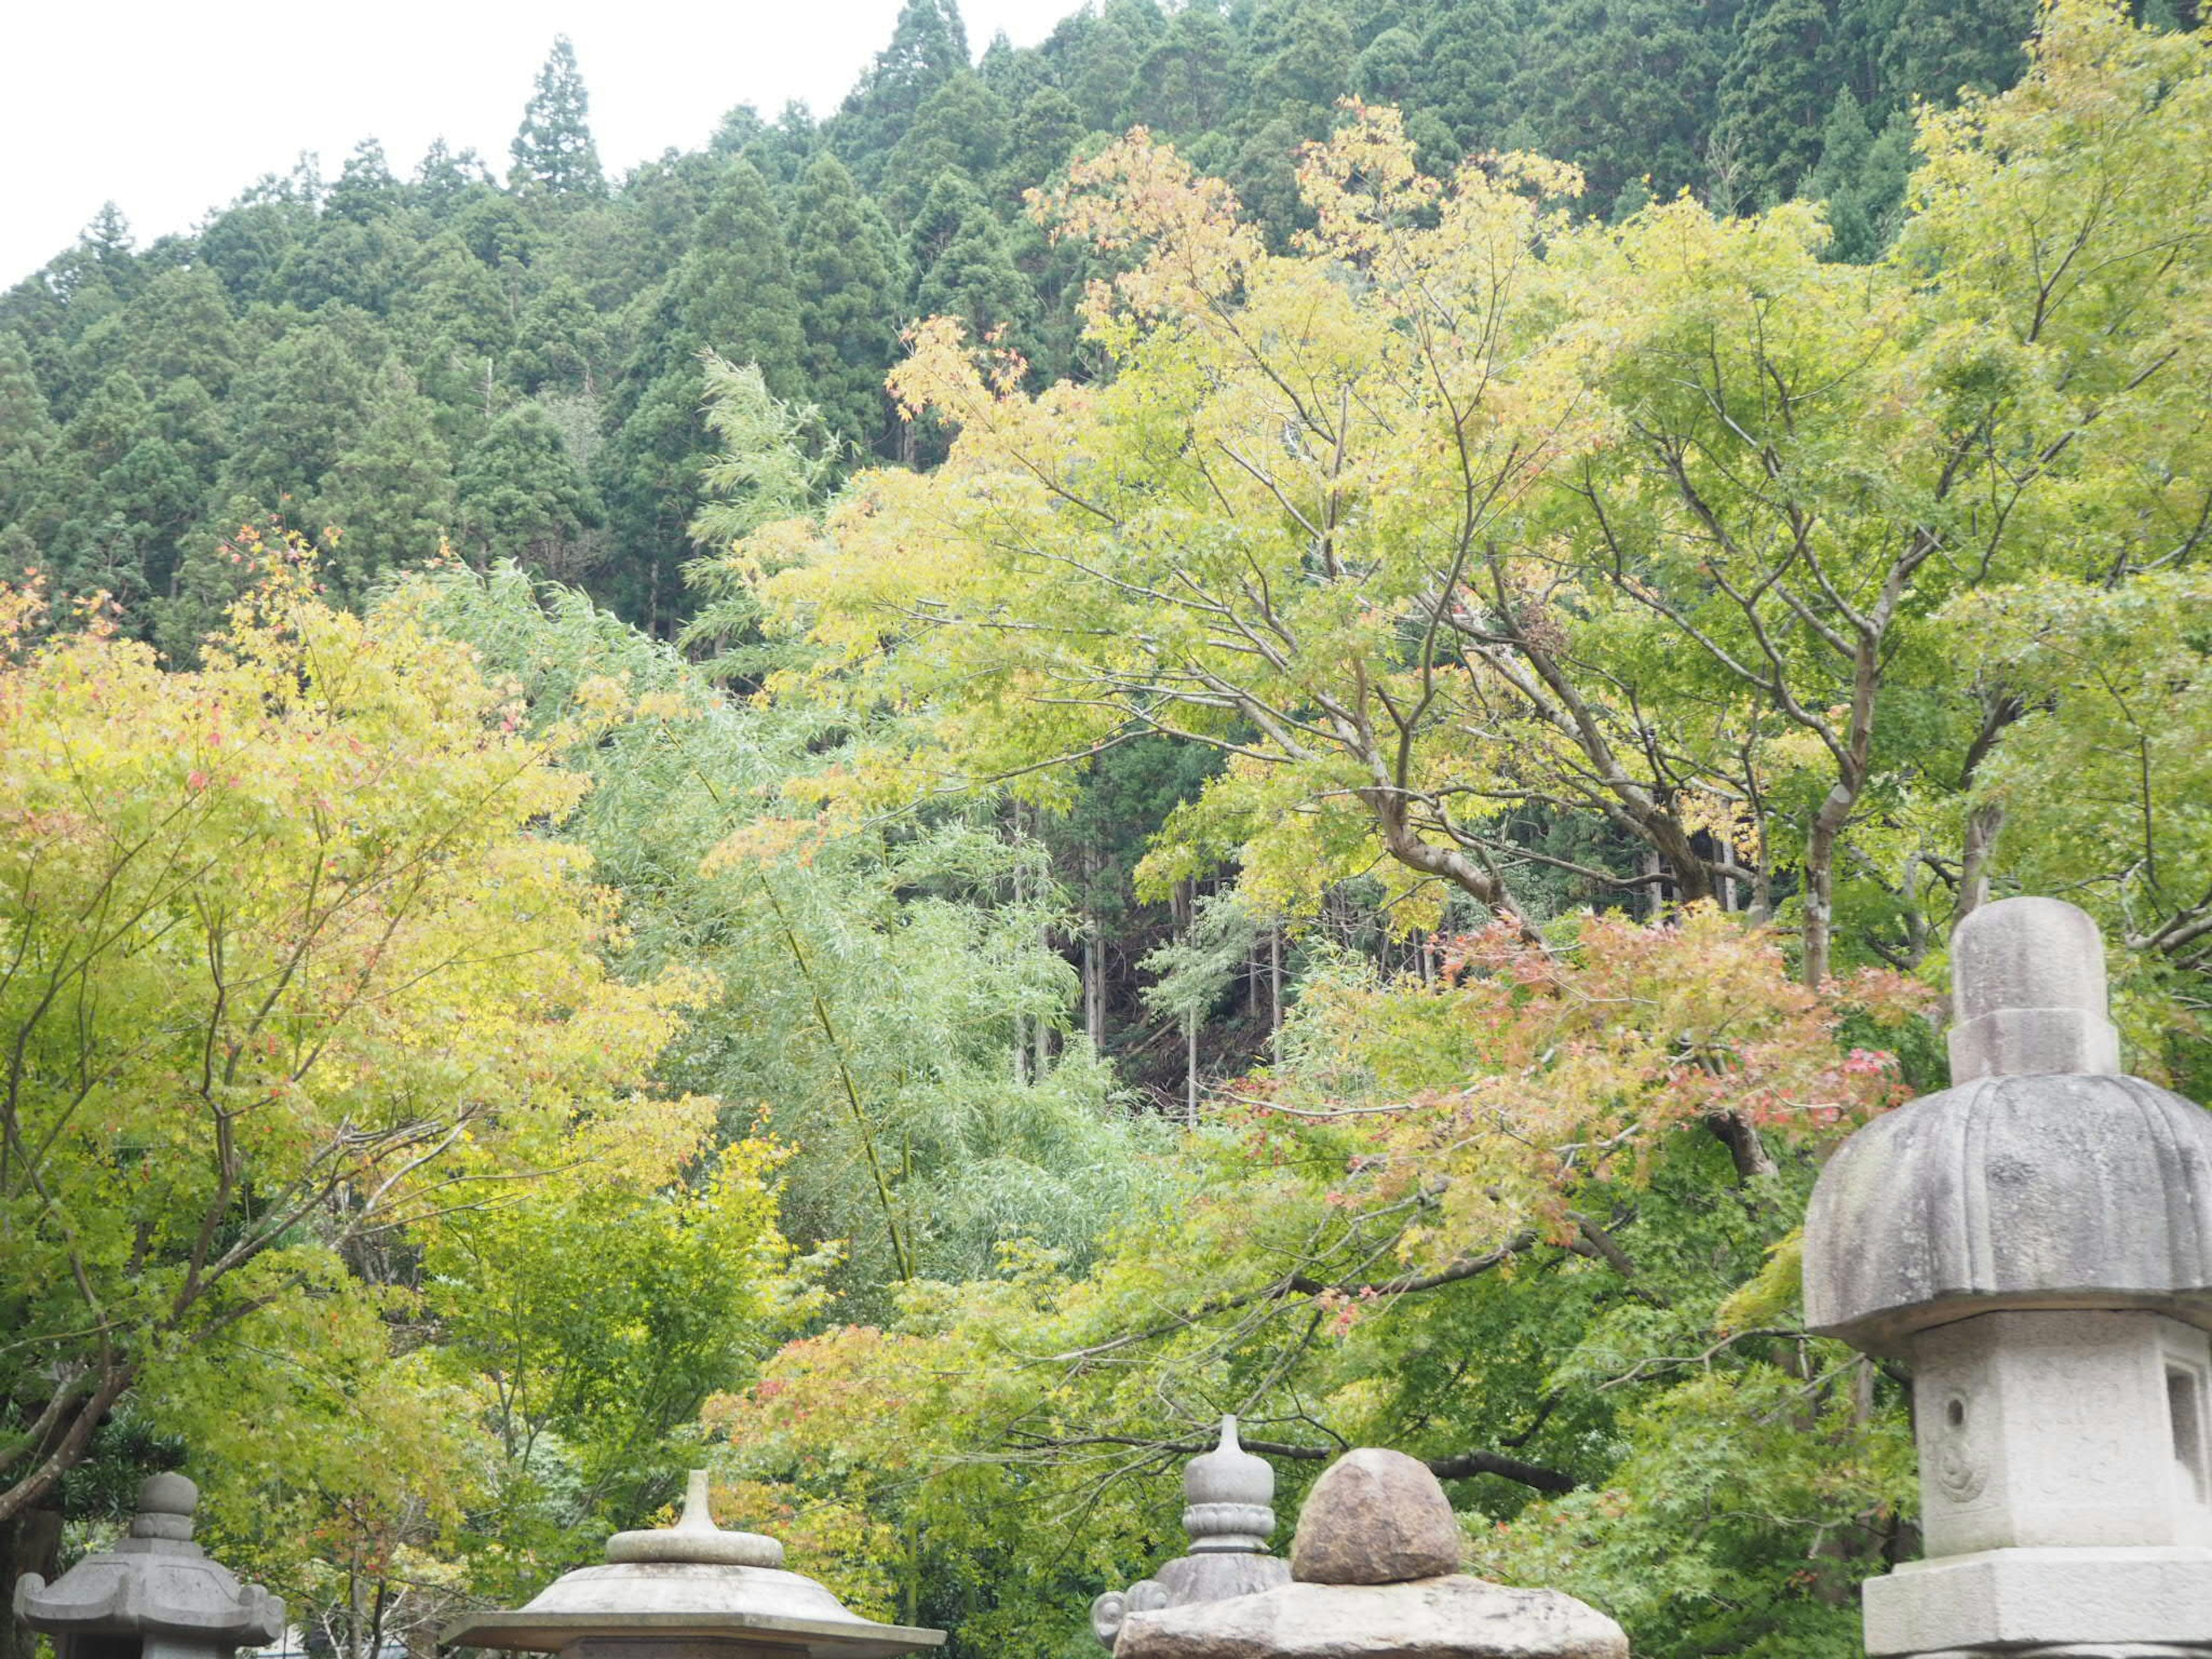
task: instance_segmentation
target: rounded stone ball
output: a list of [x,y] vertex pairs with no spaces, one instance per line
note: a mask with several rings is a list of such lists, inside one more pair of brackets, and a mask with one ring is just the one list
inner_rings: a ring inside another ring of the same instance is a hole
[[199,1495],[195,1483],[179,1473],[167,1472],[152,1475],[141,1485],[137,1507],[142,1513],[189,1516],[194,1513]]
[[1311,1490],[1299,1517],[1290,1559],[1294,1580],[1311,1583],[1364,1585],[1404,1583],[1454,1574],[1462,1565],[1463,1540],[1459,1525],[1437,1479],[1425,1465],[1399,1451],[1373,1448],[1352,1450],[1329,1467]]

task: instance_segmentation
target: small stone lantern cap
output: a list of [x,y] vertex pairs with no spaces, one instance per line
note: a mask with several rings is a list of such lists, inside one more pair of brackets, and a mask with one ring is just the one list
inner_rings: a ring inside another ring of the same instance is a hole
[[694,1659],[715,1652],[738,1659],[773,1654],[785,1659],[884,1659],[944,1643],[941,1631],[879,1624],[851,1612],[822,1583],[784,1568],[781,1545],[761,1534],[721,1530],[712,1519],[707,1471],[690,1474],[682,1516],[674,1527],[617,1533],[608,1541],[606,1563],[568,1571],[520,1610],[477,1613],[455,1623],[443,1636],[443,1644],[563,1654],[574,1659],[605,1659],[611,1643],[626,1659]]
[[242,1583],[190,1539],[198,1494],[194,1484],[179,1474],[160,1474],[143,1482],[129,1534],[108,1550],[88,1555],[50,1585],[39,1574],[25,1574],[14,1586],[14,1609],[29,1627],[54,1637],[64,1650],[77,1636],[159,1637],[216,1651],[277,1641],[286,1627],[283,1601],[261,1586]]
[[1805,1309],[1809,1327],[1871,1352],[1904,1355],[1915,1332],[2005,1310],[2151,1310],[2212,1329],[2212,1115],[2179,1096],[2118,1072],[2117,1039],[2106,1013],[2103,942],[2094,921],[2075,906],[2042,897],[1987,904],[1959,926],[1953,944],[1956,1024],[1950,1039],[1955,1085],[1868,1122],[1827,1163],[1810,1201],[1804,1237]]

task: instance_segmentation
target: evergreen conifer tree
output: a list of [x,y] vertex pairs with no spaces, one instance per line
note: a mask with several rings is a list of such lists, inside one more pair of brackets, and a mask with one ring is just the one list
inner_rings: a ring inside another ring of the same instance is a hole
[[462,541],[473,555],[483,559],[516,558],[565,575],[570,546],[599,516],[599,506],[550,416],[536,402],[525,402],[501,413],[466,457],[455,480]]
[[441,534],[455,526],[454,481],[450,457],[435,426],[436,407],[421,394],[410,375],[395,365],[384,371],[370,399],[362,431],[339,454],[324,483],[316,517],[338,533],[327,565],[349,594],[358,597],[377,574],[430,556],[437,551]]
[[864,450],[878,442],[886,429],[889,410],[883,382],[897,354],[904,286],[889,226],[874,205],[859,194],[848,171],[834,155],[823,155],[809,167],[797,198],[793,272],[805,340],[803,357],[807,390],[831,431],[846,444]]
[[604,196],[606,186],[587,120],[588,97],[569,38],[558,35],[537,77],[535,89],[511,146],[510,188],[520,192],[558,198]]
[[696,380],[696,353],[710,347],[736,362],[757,362],[776,396],[796,394],[803,341],[799,307],[779,217],[763,175],[742,157],[729,165],[694,232],[691,246],[670,281],[677,331],[659,343],[658,368],[678,368]]

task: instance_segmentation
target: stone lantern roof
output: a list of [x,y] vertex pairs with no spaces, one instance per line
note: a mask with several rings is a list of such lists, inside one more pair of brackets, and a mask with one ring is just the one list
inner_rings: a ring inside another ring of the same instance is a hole
[[2119,1073],[2117,1036],[2107,1017],[2103,942],[2091,917],[2062,901],[2010,898],[1976,910],[1954,934],[1954,1024],[1949,1038],[1954,1085],[1869,1122],[1829,1161],[1811,1201],[1805,1234],[1805,1306],[1810,1328],[1870,1352],[1902,1356],[1913,1333],[1995,1310],[2154,1309],[2185,1323],[2212,1329],[2212,1115],[2176,1094]]
[[199,1493],[191,1481],[179,1474],[161,1473],[143,1482],[129,1535],[106,1551],[88,1556],[50,1585],[39,1574],[25,1574],[14,1587],[14,1610],[32,1628],[54,1637],[64,1654],[81,1638],[157,1638],[204,1650],[261,1645],[278,1640],[286,1627],[283,1603],[266,1589],[242,1583],[191,1541],[192,1519]]
[[578,1569],[562,1577],[520,1610],[481,1613],[463,1619],[444,1634],[443,1644],[570,1654],[589,1659],[615,1642],[633,1659],[714,1651],[742,1659],[757,1653],[823,1659],[882,1659],[943,1644],[944,1632],[879,1624],[854,1613],[815,1579],[784,1569],[782,1545],[762,1534],[721,1530],[711,1518],[706,1471],[690,1474],[683,1515],[673,1528],[617,1533],[608,1541],[606,1565]]

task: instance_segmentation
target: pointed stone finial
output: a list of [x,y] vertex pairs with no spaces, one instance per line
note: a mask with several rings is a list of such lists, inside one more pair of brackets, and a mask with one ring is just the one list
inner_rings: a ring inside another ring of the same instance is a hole
[[1182,1520],[1194,1553],[1263,1552],[1277,1520],[1272,1507],[1274,1486],[1273,1468],[1265,1460],[1242,1449],[1236,1416],[1223,1416],[1217,1449],[1196,1457],[1186,1467],[1183,1481],[1186,1505]]
[[708,1471],[694,1470],[689,1475],[682,1515],[674,1527],[625,1531],[611,1536],[606,1547],[607,1562],[617,1565],[655,1562],[781,1568],[785,1558],[781,1543],[763,1534],[721,1529],[712,1517]]
[[1954,1085],[1985,1077],[2051,1074],[2118,1075],[2121,1072],[2117,1031],[2109,1020],[2104,945],[2094,919],[2071,903],[2045,897],[2018,897],[1984,905],[1960,923],[1952,937],[1954,1022],[1948,1039]]

